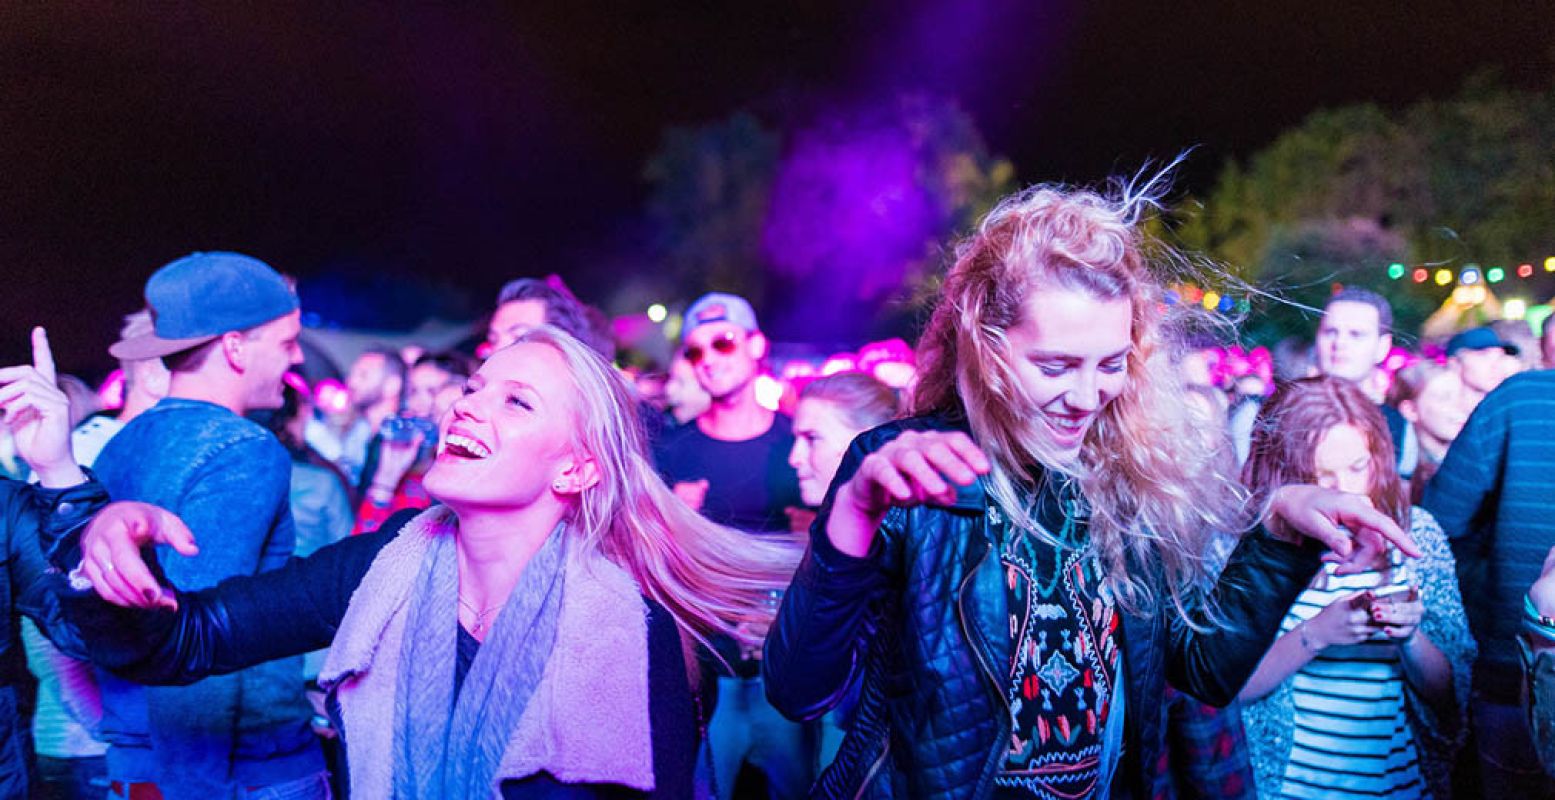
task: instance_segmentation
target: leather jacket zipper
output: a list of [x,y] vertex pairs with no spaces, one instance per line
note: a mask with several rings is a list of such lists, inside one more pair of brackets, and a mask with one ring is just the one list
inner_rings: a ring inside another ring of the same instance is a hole
[[[959,621],[966,639],[990,684],[997,689],[1000,683],[991,667],[987,664],[978,641],[973,635],[967,621],[968,616],[964,603],[965,593],[967,585],[986,562],[993,548],[985,542],[985,549],[978,561],[962,581],[958,589],[957,602]],[[985,786],[997,772],[997,760],[1001,749],[996,745],[990,756],[976,787],[973,797],[981,797]],[[994,691],[999,705],[1004,711],[1004,717],[998,724],[1002,727],[1004,720],[1010,719],[1012,713],[1008,698],[1000,691]]]

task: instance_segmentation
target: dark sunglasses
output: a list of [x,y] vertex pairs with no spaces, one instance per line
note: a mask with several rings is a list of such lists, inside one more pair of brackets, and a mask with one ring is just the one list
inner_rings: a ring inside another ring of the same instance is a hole
[[[729,356],[736,351],[740,343],[738,335],[733,331],[726,331],[711,342],[709,346],[711,350],[716,352],[722,356]],[[700,346],[687,346],[684,351],[684,356],[688,362],[694,366],[700,363],[708,352]]]

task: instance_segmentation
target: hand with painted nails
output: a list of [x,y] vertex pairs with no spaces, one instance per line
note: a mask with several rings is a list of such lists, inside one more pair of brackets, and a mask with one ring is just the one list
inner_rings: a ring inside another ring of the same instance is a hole
[[1378,631],[1369,618],[1369,592],[1359,591],[1345,597],[1337,599],[1301,625],[1298,633],[1303,646],[1314,654],[1330,647],[1359,644],[1368,640]]
[[35,327],[32,332],[33,364],[0,369],[0,412],[14,440],[18,454],[30,465],[44,486],[54,488],[77,485],[86,479],[84,474],[75,463],[70,446],[69,403],[65,393],[58,388],[54,361],[46,333],[42,327]]
[[139,502],[116,502],[107,506],[92,519],[81,539],[82,562],[77,569],[102,599],[117,606],[147,609],[160,607],[176,610],[177,602],[173,590],[158,583],[143,557],[143,548],[149,545],[168,545],[181,555],[194,557],[199,552],[193,534],[178,516],[157,506]]
[[827,525],[828,538],[839,551],[860,558],[869,552],[878,528],[890,508],[930,504],[947,505],[954,503],[958,488],[970,485],[992,468],[988,457],[965,433],[940,431],[908,431],[865,457],[851,479],[839,488],[833,502]]
[[1419,557],[1423,554],[1410,536],[1392,518],[1374,508],[1368,496],[1327,489],[1313,485],[1287,485],[1276,490],[1270,503],[1267,529],[1276,537],[1294,543],[1303,537],[1318,540],[1341,558],[1340,573],[1358,572],[1373,566],[1391,544],[1408,556]]
[[1425,605],[1417,587],[1409,586],[1408,590],[1384,596],[1371,595],[1368,611],[1371,623],[1380,629],[1380,633],[1390,639],[1401,643],[1409,641],[1415,634],[1426,613]]

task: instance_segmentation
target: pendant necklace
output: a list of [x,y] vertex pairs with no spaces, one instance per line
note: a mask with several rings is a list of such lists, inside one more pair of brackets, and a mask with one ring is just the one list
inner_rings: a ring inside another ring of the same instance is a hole
[[487,617],[501,608],[501,604],[492,606],[483,610],[478,609],[466,601],[463,596],[459,594],[458,599],[459,604],[470,612],[474,617],[474,623],[469,633],[478,637],[487,626]]

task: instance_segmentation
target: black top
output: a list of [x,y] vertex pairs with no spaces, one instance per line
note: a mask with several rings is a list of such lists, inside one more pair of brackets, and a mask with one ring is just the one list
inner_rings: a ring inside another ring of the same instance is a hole
[[[379,531],[346,538],[262,575],[234,577],[204,591],[178,594],[179,612],[147,612],[114,607],[90,594],[69,593],[62,599],[67,619],[86,641],[96,663],[132,680],[152,684],[181,684],[330,645],[354,593],[377,555],[418,511],[409,509],[390,518]],[[644,597],[648,611],[649,707],[656,791],[648,795],[621,787],[562,784],[545,776],[503,784],[504,798],[634,797],[691,797],[700,728],[686,671],[678,626],[666,610]],[[480,644],[461,629],[455,680],[461,682]],[[56,552],[56,565],[68,571],[79,562],[77,541],[68,538]],[[608,724],[609,710],[601,709],[601,724]]]
[[771,427],[759,436],[744,441],[726,441],[713,438],[702,432],[695,420],[665,431],[654,445],[654,456],[658,470],[668,485],[705,479],[710,483],[700,513],[714,522],[749,532],[772,532],[789,530],[785,508],[802,505],[796,473],[787,461],[794,442],[791,419],[778,413]]

